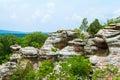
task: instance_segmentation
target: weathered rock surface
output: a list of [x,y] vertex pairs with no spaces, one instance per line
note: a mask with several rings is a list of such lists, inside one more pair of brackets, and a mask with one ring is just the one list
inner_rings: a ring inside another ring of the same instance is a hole
[[18,59],[22,58],[21,55],[21,54],[14,53],[10,58],[10,62],[16,62],[17,64]]
[[118,68],[120,72],[120,24],[113,24],[105,28],[100,30],[95,36],[96,37],[92,37],[87,33],[84,34],[86,38],[86,40],[84,41],[80,39],[79,38],[77,34],[77,33],[72,30],[60,30],[56,32],[51,33],[40,50],[37,49],[33,47],[28,47],[22,48],[18,45],[12,45],[11,47],[13,51],[16,54],[14,54],[10,57],[10,61],[9,62],[4,64],[0,66],[0,79],[3,78],[7,80],[7,79],[12,73],[16,68],[17,62],[18,64],[19,59],[23,59],[21,58],[28,59],[26,60],[21,62],[22,65],[23,63],[24,67],[29,60],[32,62],[34,68],[36,69],[40,66],[39,65],[40,60],[47,59],[53,60],[54,61],[58,60],[58,58],[62,60],[66,60],[66,57],[77,55],[90,55],[89,58],[92,63],[95,67],[97,69],[105,68],[108,64],[112,64],[118,67]]
[[120,48],[119,50],[120,44],[120,28],[119,30],[120,24],[116,24],[115,26],[110,26],[110,28],[108,27],[99,31],[96,35],[97,36],[102,36],[102,37],[106,42],[109,48],[110,53],[115,53],[119,54],[120,52]]
[[[57,53],[57,55],[63,53],[65,53],[66,56],[67,52],[69,55],[70,51],[73,51],[75,53],[74,49],[75,50],[75,47],[73,47],[76,43],[76,47],[78,45],[83,45],[81,44],[80,44],[79,40],[80,42],[79,38],[77,42],[77,40],[75,41],[74,39],[78,38],[78,34],[72,30],[59,30],[59,31],[51,33],[47,40],[46,41],[43,46],[40,50],[39,53],[40,55],[47,54],[47,55],[51,54],[52,56],[52,54],[56,55]],[[54,47],[58,49],[57,50],[56,52],[52,51],[53,46]],[[78,52],[80,51],[78,46],[78,50],[75,51],[79,51]]]
[[15,62],[8,62],[0,66],[0,79],[3,80],[1,79],[8,80],[9,80],[9,76],[12,75],[13,71],[16,69],[17,65]]
[[63,49],[66,45],[67,47],[68,41],[72,40],[76,38],[78,38],[78,37],[77,33],[71,30],[61,30],[59,31],[58,31],[54,33],[51,34],[51,35],[53,39],[52,44],[53,42],[53,45],[60,49]]
[[37,61],[38,57],[37,59],[38,55],[38,50],[36,48],[32,47],[28,47],[22,48],[18,45],[14,45],[10,46],[12,49],[14,54],[11,56],[9,62],[3,63],[5,64],[0,65],[0,80],[9,80],[9,78],[13,73],[14,69],[15,71],[17,67],[21,67],[25,68],[25,67],[27,64],[27,62],[31,62],[33,64],[33,68],[36,70],[37,70],[39,66],[39,62]]
[[97,41],[101,43],[107,43],[105,46],[104,44],[102,45],[106,47],[103,48],[107,47],[106,48],[108,47],[109,51],[109,55],[107,56],[92,56],[90,57],[90,61],[94,64],[95,64],[96,67],[100,68],[104,68],[107,66],[105,65],[112,64],[118,67],[118,68],[120,72],[120,24],[113,24],[99,31],[96,35],[97,39],[99,38],[103,38],[95,41]]
[[26,48],[21,48],[20,51],[19,51],[22,57],[29,57],[27,58],[32,57],[38,57],[38,50],[36,48],[32,47],[24,47]]
[[80,55],[78,54],[74,51],[74,47],[72,46],[66,46],[65,48],[57,52],[59,54],[65,56],[69,56]]
[[17,44],[14,45],[11,45],[10,47],[14,52],[18,52],[21,48],[22,47]]

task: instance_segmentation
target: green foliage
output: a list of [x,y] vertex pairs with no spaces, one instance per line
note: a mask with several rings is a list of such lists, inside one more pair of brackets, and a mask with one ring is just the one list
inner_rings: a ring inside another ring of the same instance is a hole
[[0,64],[1,64],[9,60],[9,58],[12,53],[11,48],[10,50],[10,46],[18,42],[16,40],[17,38],[13,35],[3,35],[5,36],[0,36]]
[[36,80],[36,75],[34,70],[33,72],[33,68],[31,63],[29,62],[28,62],[25,68],[18,68],[13,74],[10,78],[10,80]]
[[105,25],[113,24],[116,23],[120,23],[120,16],[117,17],[112,19],[107,20],[107,23]]
[[42,66],[40,66],[38,71],[37,74],[37,75],[39,79],[40,80],[53,71],[54,65],[51,61],[47,60],[46,60],[42,62]]
[[29,61],[27,64],[25,68],[19,68],[21,67],[17,68],[16,72],[15,70],[13,74],[10,78],[10,80],[42,80],[42,78],[43,78],[47,75],[52,72],[54,67],[53,63],[48,60],[46,60],[42,62],[42,66],[40,66],[39,70],[37,72],[33,70],[33,67],[31,63]]
[[85,39],[83,33],[87,31],[88,25],[88,23],[87,18],[84,18],[80,27],[79,28],[78,30],[76,27],[75,32],[77,32],[80,38],[80,39],[84,40]]
[[[111,80],[119,80],[120,77],[118,75],[118,68],[112,65],[108,65],[107,68],[98,70],[95,71],[93,75],[93,80],[101,79],[105,80],[104,79],[106,80],[107,78],[111,78]],[[108,77],[108,75],[109,75],[109,76]]]
[[90,64],[89,60],[84,58],[84,57],[79,56],[75,56],[71,58],[68,58],[66,62],[61,64],[62,68],[62,72],[63,72],[70,75],[71,76],[73,76],[75,78],[79,77],[83,79],[87,79],[86,78],[88,79],[90,74],[90,72],[92,69],[91,62]]
[[12,45],[17,44],[21,45],[25,47],[26,46],[32,46],[38,48],[39,48],[43,45],[45,41],[48,36],[47,34],[43,34],[39,32],[33,32],[35,33],[31,33],[22,38],[19,38],[13,35],[2,35],[4,36],[0,35],[0,64],[1,64],[9,60],[9,58],[12,53],[12,51],[10,47]]
[[57,48],[56,47],[53,47],[52,46],[51,51],[56,52],[57,50]]
[[47,34],[44,34],[40,32],[33,32],[35,33],[31,33],[27,35],[22,39],[22,44],[21,42],[22,46],[31,46],[39,48],[43,45],[45,41],[48,36]]
[[84,40],[85,39],[83,34],[81,30],[76,28],[75,31],[78,35],[79,35],[80,39]]
[[89,32],[93,37],[95,33],[96,34],[99,30],[103,28],[103,27],[100,23],[98,19],[95,19],[90,25],[88,29],[87,28],[87,32]]
[[120,73],[118,73],[114,78],[114,80],[120,80]]
[[96,70],[93,75],[93,80],[96,80],[100,78],[104,78],[105,74],[106,71],[103,69],[99,70]]
[[106,70],[113,74],[117,74],[118,72],[118,68],[115,66],[111,64],[109,65],[108,65],[106,69],[108,69]]
[[86,32],[86,31],[88,27],[88,23],[87,18],[84,18],[80,27],[79,27],[82,32]]
[[63,80],[78,80],[76,79],[80,78],[80,80],[89,80],[89,76],[90,72],[92,69],[91,64],[88,59],[83,58],[85,57],[77,56],[73,56],[75,57],[68,58],[67,61],[63,62],[59,62],[58,65],[59,63],[61,67],[59,68],[60,72],[58,73],[55,72],[50,75],[49,74],[48,80],[58,80],[56,79]]

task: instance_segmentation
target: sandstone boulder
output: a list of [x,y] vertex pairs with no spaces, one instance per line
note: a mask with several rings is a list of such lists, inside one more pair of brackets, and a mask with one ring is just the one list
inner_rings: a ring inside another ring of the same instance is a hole
[[16,69],[17,65],[15,62],[7,62],[3,64],[0,66],[0,76],[1,80],[9,80],[10,75],[12,75],[13,71]]
[[32,47],[24,47],[26,48],[21,48],[20,51],[21,56],[24,57],[29,57],[27,58],[32,57],[38,57],[38,50],[36,48]]
[[21,58],[21,54],[13,54],[10,58],[11,63],[12,62],[16,62],[17,64],[17,60]]
[[14,45],[11,45],[10,47],[14,52],[18,52],[21,48],[22,47],[17,44]]

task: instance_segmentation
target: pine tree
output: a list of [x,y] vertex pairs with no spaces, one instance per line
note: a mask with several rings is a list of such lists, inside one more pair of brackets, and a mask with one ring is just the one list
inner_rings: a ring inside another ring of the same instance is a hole
[[86,32],[86,31],[88,27],[88,23],[87,18],[84,18],[80,27],[80,29],[82,32]]

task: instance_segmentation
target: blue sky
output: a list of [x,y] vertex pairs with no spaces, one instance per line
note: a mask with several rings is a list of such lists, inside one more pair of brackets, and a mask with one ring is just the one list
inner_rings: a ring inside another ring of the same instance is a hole
[[117,16],[120,16],[120,0],[0,0],[0,29],[17,31],[30,32],[36,31],[49,32],[55,31],[59,29],[73,29],[79,27],[81,23],[82,19],[86,17],[88,19],[89,23],[93,21],[97,17],[100,21],[102,23],[106,22],[107,19],[113,18]]

